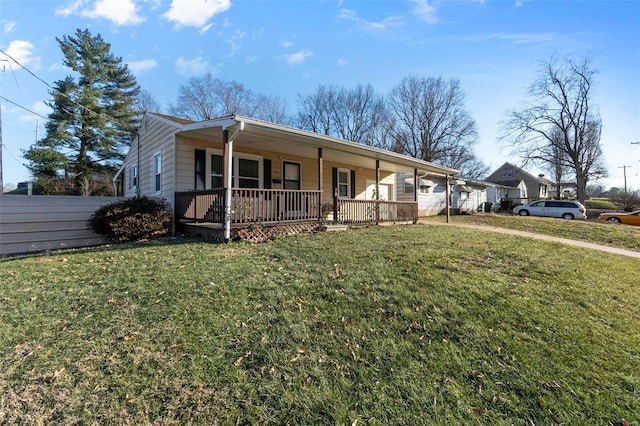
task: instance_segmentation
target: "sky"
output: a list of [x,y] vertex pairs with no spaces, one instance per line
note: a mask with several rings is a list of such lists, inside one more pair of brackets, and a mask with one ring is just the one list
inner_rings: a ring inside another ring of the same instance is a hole
[[[640,143],[640,116],[640,0],[438,0],[332,0],[0,0],[0,51],[0,101],[2,124],[3,185],[10,186],[31,179],[21,153],[43,135],[49,109],[45,103],[51,98],[49,85],[74,73],[62,65],[62,54],[56,39],[86,28],[111,44],[111,52],[123,59],[143,89],[151,93],[164,108],[177,100],[179,87],[187,84],[190,77],[209,73],[224,81],[236,80],[255,93],[285,98],[291,113],[297,110],[299,96],[313,94],[320,84],[352,89],[359,84],[371,84],[378,94],[385,95],[406,76],[458,78],[466,95],[465,107],[477,123],[479,139],[474,151],[493,171],[506,161],[521,165],[521,159],[497,141],[508,110],[522,108],[529,99],[527,88],[537,77],[539,64],[554,55],[579,57],[590,56],[597,71],[592,99],[603,121],[601,144],[610,177],[594,182],[607,187],[624,187],[626,173],[627,188],[640,189]],[[532,174],[544,173],[538,166],[525,167]]]

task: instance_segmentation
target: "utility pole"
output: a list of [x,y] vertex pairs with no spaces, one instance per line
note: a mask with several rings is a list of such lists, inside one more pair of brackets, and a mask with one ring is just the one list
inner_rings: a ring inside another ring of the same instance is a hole
[[617,168],[623,168],[624,182],[624,192],[627,193],[627,187],[626,170],[627,168],[631,168],[631,166],[629,166],[625,165]]

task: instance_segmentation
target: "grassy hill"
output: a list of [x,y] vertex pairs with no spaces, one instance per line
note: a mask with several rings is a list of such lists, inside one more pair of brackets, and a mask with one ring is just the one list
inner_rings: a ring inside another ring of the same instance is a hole
[[640,422],[640,266],[637,260],[553,243],[463,229],[427,225],[375,228],[346,232],[284,237],[263,245],[240,244],[218,245],[179,239],[56,253],[52,255],[0,260],[0,424],[76,424],[415,424],[619,424]]

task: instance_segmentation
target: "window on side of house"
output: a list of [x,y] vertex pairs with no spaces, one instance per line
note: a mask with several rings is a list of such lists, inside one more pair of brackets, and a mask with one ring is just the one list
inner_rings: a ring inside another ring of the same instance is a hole
[[503,178],[511,178],[513,177],[513,173],[512,169],[503,169],[501,172],[502,179]]
[[154,177],[153,184],[154,192],[157,193],[161,192],[161,182],[162,164],[162,160],[161,153],[155,153],[153,160],[153,171]]
[[283,164],[283,178],[284,176],[283,187],[284,189],[299,190],[301,189],[301,164],[297,163],[285,161]]
[[338,197],[350,197],[350,188],[351,184],[350,181],[350,176],[351,172],[347,169],[338,169],[337,177],[338,177],[337,185],[338,189]]
[[223,174],[224,166],[223,155],[215,154],[211,154],[210,159],[210,189],[222,188],[224,187]]
[[128,189],[136,189],[138,185],[138,170],[137,165],[132,165],[129,170],[128,183]]
[[407,194],[414,194],[415,189],[414,186],[414,178],[412,177],[408,177],[404,179],[404,193]]
[[260,161],[252,159],[244,158],[238,158],[237,161],[239,173],[238,174],[238,186],[241,188],[260,188]]

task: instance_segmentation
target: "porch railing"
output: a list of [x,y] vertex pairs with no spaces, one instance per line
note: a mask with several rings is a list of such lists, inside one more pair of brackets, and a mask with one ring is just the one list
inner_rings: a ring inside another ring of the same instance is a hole
[[[311,220],[321,220],[324,213],[331,213],[324,219],[330,222],[349,224],[392,222],[416,222],[418,218],[418,206],[416,202],[400,202],[377,200],[342,199],[334,197],[332,211],[323,211],[320,207],[321,191],[316,190],[308,191],[269,189],[256,189],[232,188],[231,224],[271,223],[276,222]],[[179,192],[175,192],[175,216],[177,221],[224,223],[225,189],[219,189]]]
[[379,200],[367,200],[345,199],[336,198],[337,208],[337,222],[346,224],[391,222],[416,222],[418,219],[418,206],[416,202],[399,202]]
[[[232,188],[231,201],[231,222],[235,224],[242,224],[320,219],[320,191],[310,191]],[[209,190],[179,192],[175,192],[175,210],[176,220],[219,223],[224,223],[225,190],[222,188]]]

